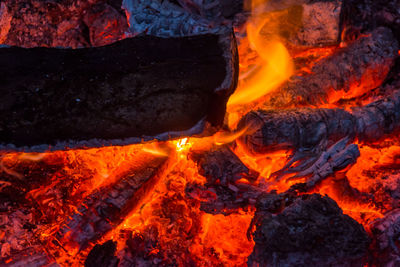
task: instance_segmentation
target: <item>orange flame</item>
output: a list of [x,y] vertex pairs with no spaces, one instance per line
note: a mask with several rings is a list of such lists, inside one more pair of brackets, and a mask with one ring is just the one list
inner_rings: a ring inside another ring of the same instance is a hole
[[292,75],[293,71],[293,64],[288,51],[279,39],[278,35],[271,38],[271,36],[266,37],[261,34],[261,32],[268,22],[268,18],[263,18],[263,14],[257,11],[257,7],[267,1],[256,0],[256,1],[251,2],[252,10],[252,15],[247,24],[247,34],[248,40],[252,49],[255,50],[260,58],[260,62],[258,66],[253,66],[243,73],[241,73],[239,86],[235,92],[230,98],[228,102],[228,107],[252,102],[256,100],[275,89]]

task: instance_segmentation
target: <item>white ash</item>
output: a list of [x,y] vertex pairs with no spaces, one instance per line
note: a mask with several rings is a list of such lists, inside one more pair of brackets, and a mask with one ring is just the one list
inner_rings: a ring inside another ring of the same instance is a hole
[[220,12],[220,5],[219,0],[208,0],[202,1],[198,0],[190,1],[179,1],[182,5],[175,4],[168,1],[154,0],[124,0],[122,6],[126,11],[129,22],[131,35],[146,34],[163,37],[184,36],[211,33],[222,33],[229,32],[232,26],[232,22],[223,18]]

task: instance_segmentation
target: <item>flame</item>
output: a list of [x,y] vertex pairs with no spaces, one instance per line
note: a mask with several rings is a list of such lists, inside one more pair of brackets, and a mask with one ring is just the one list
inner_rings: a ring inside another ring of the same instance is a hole
[[260,60],[258,64],[252,66],[240,74],[240,82],[238,88],[228,101],[228,107],[238,105],[250,103],[256,100],[275,89],[292,75],[293,71],[293,64],[288,51],[279,39],[278,35],[274,36],[263,36],[261,32],[268,22],[269,18],[265,18],[263,13],[257,12],[257,7],[266,1],[255,0],[251,2],[252,10],[252,16],[248,21],[246,30],[248,39],[250,46],[257,54]]

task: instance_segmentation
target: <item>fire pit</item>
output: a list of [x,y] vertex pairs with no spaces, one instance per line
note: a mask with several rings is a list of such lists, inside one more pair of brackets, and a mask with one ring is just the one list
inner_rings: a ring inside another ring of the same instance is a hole
[[400,15],[397,1],[337,0],[266,1],[216,0],[48,0],[7,0],[0,3],[0,208],[0,266],[261,266],[400,266],[400,140],[398,135],[400,127]]

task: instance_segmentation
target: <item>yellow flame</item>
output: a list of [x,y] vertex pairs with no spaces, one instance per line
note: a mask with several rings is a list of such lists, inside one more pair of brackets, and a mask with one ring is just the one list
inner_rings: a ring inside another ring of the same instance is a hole
[[145,152],[149,153],[153,155],[163,157],[167,157],[169,156],[169,152],[167,147],[161,145],[155,142],[155,143],[146,144],[143,148],[142,150]]
[[247,24],[247,36],[251,46],[257,53],[261,60],[260,66],[254,66],[240,76],[242,80],[237,90],[230,98],[227,105],[230,106],[249,103],[261,97],[275,89],[292,75],[293,71],[293,63],[288,51],[279,39],[278,33],[276,36],[263,36],[261,33],[264,28],[268,27],[267,23],[270,19],[260,14],[260,11],[255,11],[256,6],[260,5],[262,1],[258,0],[252,2],[252,11],[253,13]]

